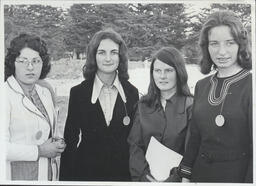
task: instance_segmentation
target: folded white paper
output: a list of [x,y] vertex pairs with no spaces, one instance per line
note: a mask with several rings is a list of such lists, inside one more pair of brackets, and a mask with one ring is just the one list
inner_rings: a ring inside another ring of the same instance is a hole
[[168,148],[159,142],[156,138],[152,136],[149,143],[146,154],[146,159],[149,165],[150,170],[151,174],[155,179],[159,181],[163,181],[167,179],[169,175],[170,171],[173,167],[177,167],[182,159],[182,155]]

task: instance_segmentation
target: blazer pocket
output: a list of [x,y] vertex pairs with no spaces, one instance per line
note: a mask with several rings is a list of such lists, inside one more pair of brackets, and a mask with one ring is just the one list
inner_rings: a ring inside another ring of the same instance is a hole
[[175,128],[177,132],[178,133],[182,132],[187,126],[188,123],[186,114],[184,113],[179,113],[181,114],[177,114],[177,117],[175,122],[176,124]]

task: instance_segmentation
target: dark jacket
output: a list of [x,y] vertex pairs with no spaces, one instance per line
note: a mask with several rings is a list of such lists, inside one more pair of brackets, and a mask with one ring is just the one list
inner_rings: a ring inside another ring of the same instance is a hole
[[145,156],[149,142],[150,142],[151,136],[153,136],[164,145],[169,148],[181,154],[183,154],[185,150],[185,144],[187,137],[187,131],[189,123],[191,117],[191,113],[193,98],[184,96],[177,96],[176,94],[169,100],[167,100],[166,108],[165,111],[160,107],[156,109],[148,106],[144,102],[139,102],[137,111],[135,115],[135,120],[129,136],[128,140],[130,147],[130,171],[133,181],[148,181],[146,177],[147,174],[150,174],[149,166],[146,160]]
[[[76,86],[71,89],[70,94],[68,113],[65,129],[64,136],[67,146],[61,157],[60,174],[60,180],[98,181],[130,181],[129,166],[128,168],[129,155],[127,139],[132,123],[126,127],[123,123],[123,119],[126,115],[124,104],[119,94],[118,94],[115,105],[112,119],[109,126],[106,124],[103,112],[101,108],[99,100],[94,104],[91,103],[91,99],[93,87],[93,81],[88,81],[84,80],[81,84]],[[138,90],[127,81],[120,81],[127,99],[126,106],[128,114],[132,121],[134,114],[134,106],[138,100]],[[79,136],[81,130],[81,140],[79,143]]]

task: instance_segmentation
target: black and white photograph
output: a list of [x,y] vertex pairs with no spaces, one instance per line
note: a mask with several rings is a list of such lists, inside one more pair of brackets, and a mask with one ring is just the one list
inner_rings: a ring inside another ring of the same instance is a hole
[[10,185],[145,185],[179,184],[184,185],[252,185],[256,183],[255,166],[255,125],[256,121],[255,36],[255,0],[203,1],[183,0],[179,1],[169,0],[112,1],[104,0],[1,0],[0,19],[0,43],[1,73],[0,140],[0,184]]

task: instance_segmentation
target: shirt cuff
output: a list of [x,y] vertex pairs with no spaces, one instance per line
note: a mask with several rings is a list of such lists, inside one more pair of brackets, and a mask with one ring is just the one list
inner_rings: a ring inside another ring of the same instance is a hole
[[192,168],[184,165],[180,165],[178,169],[178,172],[180,176],[184,178],[191,179],[192,171],[191,173]]

